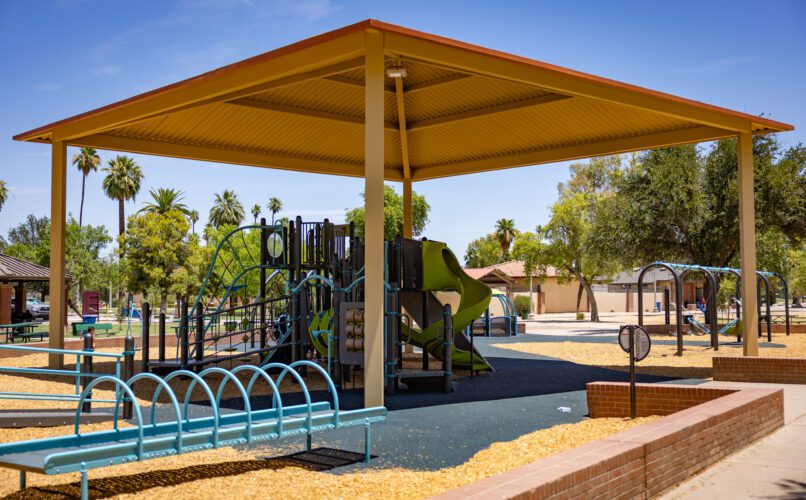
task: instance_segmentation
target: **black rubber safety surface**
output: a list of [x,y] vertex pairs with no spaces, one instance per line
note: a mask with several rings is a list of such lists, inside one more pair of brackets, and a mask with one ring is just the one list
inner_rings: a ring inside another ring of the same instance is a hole
[[[279,465],[296,465],[306,469],[319,472],[331,470],[336,468],[363,462],[365,454],[332,448],[325,447],[321,447],[310,450],[277,457],[259,457],[259,459],[271,462],[275,462]],[[371,455],[371,458],[377,458],[377,455]]]

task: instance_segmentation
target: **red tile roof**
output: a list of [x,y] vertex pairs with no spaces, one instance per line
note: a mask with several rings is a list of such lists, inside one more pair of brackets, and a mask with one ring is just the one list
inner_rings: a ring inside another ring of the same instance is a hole
[[[465,272],[474,279],[479,279],[485,276],[494,270],[498,270],[511,278],[525,278],[526,274],[524,270],[524,265],[523,261],[509,261],[482,268],[466,268]],[[548,266],[545,275],[547,277],[555,277],[557,273],[556,267]],[[542,277],[541,271],[537,269],[532,272],[532,277]]]

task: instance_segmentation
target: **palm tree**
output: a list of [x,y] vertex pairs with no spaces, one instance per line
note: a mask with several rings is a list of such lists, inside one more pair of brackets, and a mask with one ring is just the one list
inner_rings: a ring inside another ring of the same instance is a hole
[[251,209],[251,213],[253,216],[255,225],[257,223],[257,219],[260,214],[261,210],[261,208],[259,204],[255,204]]
[[8,196],[8,189],[7,189],[5,181],[0,180],[0,208],[1,210],[3,206],[7,200]]
[[283,206],[282,202],[279,198],[275,197],[271,197],[268,203],[267,208],[271,211],[272,217],[272,225],[274,225],[276,212],[277,213],[282,210],[282,206]]
[[210,211],[209,216],[210,223],[215,227],[219,227],[222,225],[237,225],[241,223],[245,215],[243,206],[235,192],[231,190],[225,190],[220,194],[215,194],[215,201],[213,206]]
[[195,233],[195,224],[199,219],[199,212],[194,209],[189,212],[188,217],[192,225],[192,231],[194,235]]
[[190,216],[190,210],[185,204],[180,202],[184,199],[184,193],[180,190],[169,188],[159,188],[155,191],[153,189],[149,192],[154,202],[145,202],[143,206],[137,213],[154,213],[163,215],[172,210],[176,210],[186,216]]
[[101,159],[94,148],[82,147],[79,153],[74,156],[72,160],[72,164],[75,165],[82,174],[82,184],[81,199],[79,217],[79,227],[82,227],[83,217],[83,209],[85,194],[85,187],[86,177],[92,172],[97,171],[98,167],[101,163]]
[[509,257],[509,252],[511,244],[518,232],[513,219],[502,218],[496,222],[494,234],[496,238],[501,246],[503,260],[507,260]]
[[[118,155],[112,160],[110,160],[107,167],[103,169],[107,174],[103,181],[103,188],[107,196],[112,199],[118,201],[119,213],[119,235],[123,235],[125,231],[125,224],[124,201],[134,199],[138,193],[140,189],[143,176],[142,169],[133,158],[122,155]],[[121,248],[121,256],[124,250]]]

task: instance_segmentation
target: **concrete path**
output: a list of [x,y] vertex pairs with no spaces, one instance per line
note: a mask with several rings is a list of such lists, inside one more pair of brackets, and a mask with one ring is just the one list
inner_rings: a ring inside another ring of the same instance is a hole
[[784,388],[785,426],[774,433],[743,450],[727,458],[664,495],[661,499],[697,499],[712,500],[726,498],[806,499],[806,385],[753,384],[725,382],[708,382],[705,387],[736,387],[740,386],[769,387]]

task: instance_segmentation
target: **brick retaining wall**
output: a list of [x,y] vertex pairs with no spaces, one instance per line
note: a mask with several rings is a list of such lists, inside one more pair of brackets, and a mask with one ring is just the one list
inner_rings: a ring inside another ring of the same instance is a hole
[[754,382],[796,384],[806,384],[806,358],[777,358],[726,356],[717,356],[712,358],[713,368],[713,379],[721,381]]
[[[735,392],[734,390],[662,384],[636,384],[636,415],[640,417],[655,415],[666,416]],[[587,384],[587,403],[590,416],[594,418],[613,417],[626,417],[630,415],[629,384],[602,383],[595,382]]]
[[[586,498],[645,498],[654,496],[685,480],[721,459],[783,426],[783,392],[779,389],[753,389],[731,391],[658,420],[529,464],[446,493],[436,498],[455,500],[470,498],[567,498],[579,496]],[[708,398],[715,394],[696,387],[663,385],[674,390],[681,400],[692,402]],[[628,392],[628,384],[594,382],[587,389],[605,397]],[[643,395],[651,398],[654,392],[646,392],[644,384],[639,384]]]

